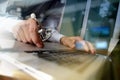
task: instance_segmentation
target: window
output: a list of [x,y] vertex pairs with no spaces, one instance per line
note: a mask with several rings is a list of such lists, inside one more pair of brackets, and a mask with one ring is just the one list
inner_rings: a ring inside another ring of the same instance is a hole
[[85,9],[87,0],[67,0],[66,3],[64,14],[63,20],[62,23],[61,32],[60,30],[61,33],[66,35],[69,36],[73,36],[74,35],[79,36],[81,32],[82,25],[84,16]]

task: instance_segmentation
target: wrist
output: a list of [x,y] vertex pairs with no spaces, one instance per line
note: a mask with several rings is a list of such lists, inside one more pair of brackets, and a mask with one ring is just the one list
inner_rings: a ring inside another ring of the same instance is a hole
[[60,43],[64,45],[65,41],[67,37],[65,36],[64,36],[60,38]]

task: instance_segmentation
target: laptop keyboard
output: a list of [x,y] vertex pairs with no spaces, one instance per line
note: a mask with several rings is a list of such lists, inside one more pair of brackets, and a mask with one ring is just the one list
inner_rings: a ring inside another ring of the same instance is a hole
[[38,57],[46,60],[51,61],[58,64],[59,65],[66,67],[73,68],[74,68],[79,65],[81,65],[87,63],[87,65],[97,58],[97,55],[94,55],[79,51],[38,51],[40,52],[36,52]]

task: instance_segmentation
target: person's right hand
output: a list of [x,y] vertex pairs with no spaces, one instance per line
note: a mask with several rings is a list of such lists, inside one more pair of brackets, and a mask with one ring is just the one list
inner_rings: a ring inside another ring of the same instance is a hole
[[15,26],[14,26],[13,30],[13,34],[14,36],[17,40],[25,43],[29,43],[34,44],[38,47],[42,48],[44,46],[42,41],[38,33],[38,30],[39,28],[37,23],[36,20],[35,20],[31,18],[27,20],[24,20]]
[[88,41],[83,40],[80,36],[70,36],[72,37],[68,36],[65,36],[60,39],[60,43],[70,48],[76,48],[76,42],[81,42],[81,43],[83,47],[83,48],[80,49],[83,50],[87,52],[89,52],[93,54],[95,54],[95,50],[96,51],[93,45],[91,45],[93,44]]

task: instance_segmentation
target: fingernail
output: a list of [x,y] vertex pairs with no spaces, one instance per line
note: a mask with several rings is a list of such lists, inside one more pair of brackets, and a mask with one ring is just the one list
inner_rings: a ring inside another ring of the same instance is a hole
[[91,51],[92,54],[94,54],[94,51]]
[[40,44],[38,43],[37,43],[36,46],[40,48],[44,47]]
[[95,50],[90,51],[93,53],[91,54],[95,54]]

